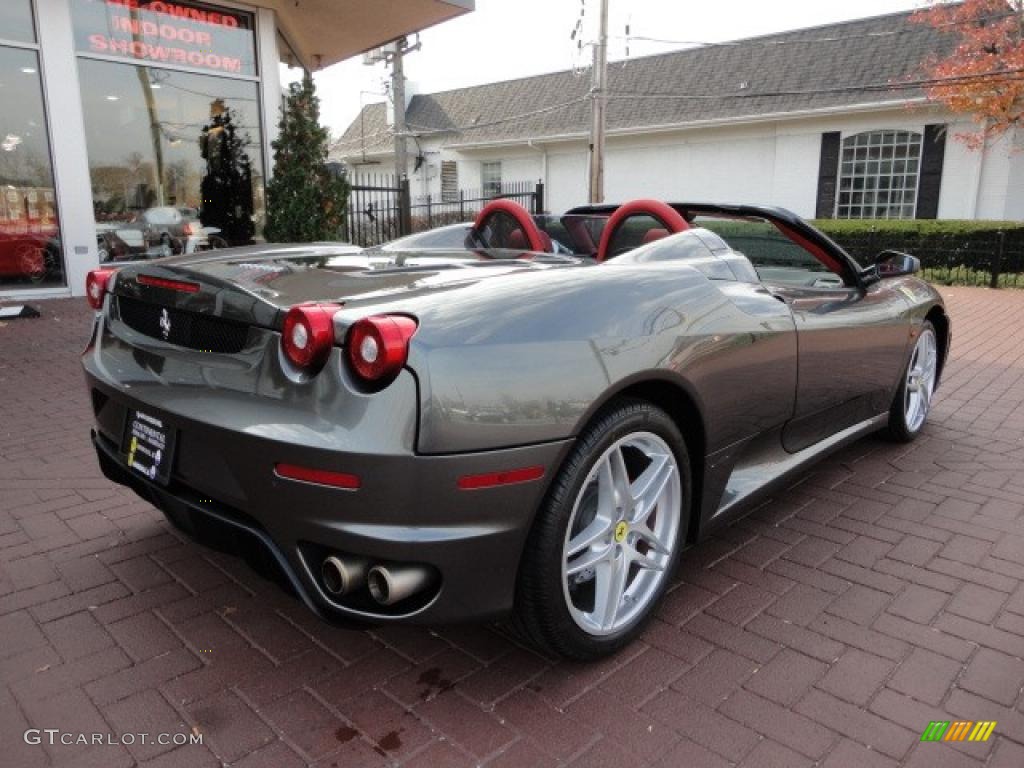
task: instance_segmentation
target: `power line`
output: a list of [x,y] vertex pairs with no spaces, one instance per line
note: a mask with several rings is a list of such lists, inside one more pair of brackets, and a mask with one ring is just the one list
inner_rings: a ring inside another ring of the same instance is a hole
[[[589,97],[585,96],[573,100],[487,122],[480,122],[462,126],[453,126],[435,129],[409,124],[408,127],[416,132],[414,136],[419,137],[447,133],[463,133],[473,130],[515,122],[568,108],[587,102]],[[358,146],[365,141],[370,141],[377,138],[383,139],[392,137],[394,132],[390,129],[386,129],[375,132],[364,137],[354,137],[347,139],[340,139],[331,146],[336,148],[341,145],[353,145]]]
[[472,130],[499,125],[549,113],[587,102],[590,96],[585,96],[570,101],[564,102],[539,109],[491,121],[474,123],[466,126],[455,126],[436,129],[414,126],[421,136],[441,133],[456,132],[466,132]]
[[[863,92],[912,90],[947,85],[993,84],[1024,82],[1024,68],[1011,69],[944,78],[935,78],[890,82],[874,82],[827,88],[801,89],[735,93],[731,92],[704,94],[683,94],[667,92],[609,91],[607,98],[617,100],[708,100],[769,98],[784,96],[808,96]],[[447,133],[459,133],[516,122],[582,104],[589,100],[588,95],[573,100],[487,122],[433,129],[410,124],[410,128],[415,130],[418,137]],[[359,145],[363,142],[392,137],[394,132],[389,129],[375,132],[364,137],[341,139],[334,143],[334,148],[344,145]]]
[[[952,27],[977,25],[979,20],[971,19],[934,25],[922,23],[919,27],[823,37],[800,37],[800,30],[776,33],[780,35],[787,35],[786,39],[768,39],[750,38],[738,40],[717,42],[688,40],[676,40],[637,35],[614,36],[618,40],[650,42],[661,44],[705,48],[713,48],[720,47],[727,48],[751,46],[780,46],[843,42],[850,40],[894,37],[904,35],[921,34]],[[1018,16],[1015,12],[986,16],[983,21],[995,21]]]
[[[587,102],[590,97],[582,97],[570,101],[557,104],[536,110],[511,116],[497,120],[461,126],[454,126],[433,129],[409,124],[409,128],[415,130],[414,138],[445,133],[462,133],[477,129],[495,126],[510,123],[553,112]],[[332,148],[336,148],[342,145],[359,145],[366,141],[372,141],[376,139],[387,139],[393,136],[392,129],[386,129],[369,134],[364,137],[354,137],[346,139],[339,139],[333,143]]]
[[1024,82],[1024,67],[1007,70],[1003,70],[944,78],[937,78],[887,82],[876,82],[826,88],[800,89],[735,93],[730,92],[707,94],[684,94],[665,92],[625,91],[611,91],[608,97],[621,99],[711,100],[732,99],[748,99],[787,96],[806,96],[869,91],[907,90],[946,86],[1015,82]]

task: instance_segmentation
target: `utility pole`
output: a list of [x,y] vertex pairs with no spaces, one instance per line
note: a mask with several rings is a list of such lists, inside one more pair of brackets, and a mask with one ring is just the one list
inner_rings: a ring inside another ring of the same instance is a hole
[[603,203],[604,199],[604,170],[608,41],[608,22],[609,0],[600,0],[601,5],[599,17],[599,35],[593,51],[592,84],[591,90],[592,108],[592,119],[590,143],[589,202],[593,204]]
[[405,83],[403,63],[403,56],[407,41],[403,38],[395,42],[395,53],[391,56],[392,72],[392,93],[394,116],[395,165],[396,181],[400,184],[402,178],[408,174],[407,151]]

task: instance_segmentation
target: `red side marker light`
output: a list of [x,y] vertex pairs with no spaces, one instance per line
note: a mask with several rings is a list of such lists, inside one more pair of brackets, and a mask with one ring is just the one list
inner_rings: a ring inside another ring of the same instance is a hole
[[361,482],[359,477],[353,474],[310,468],[284,463],[277,463],[274,468],[275,474],[282,478],[350,490],[358,490],[361,486]]
[[199,283],[169,279],[148,275],[139,275],[136,280],[140,284],[152,287],[157,287],[180,292],[195,293],[201,289]]
[[546,474],[543,466],[534,466],[503,471],[473,475],[460,476],[457,483],[460,490],[474,490],[499,486],[523,483],[540,479]]

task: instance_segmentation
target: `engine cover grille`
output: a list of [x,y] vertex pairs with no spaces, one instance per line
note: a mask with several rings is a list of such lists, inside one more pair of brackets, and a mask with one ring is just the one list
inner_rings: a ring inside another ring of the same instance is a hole
[[211,353],[232,354],[240,352],[245,346],[249,329],[246,325],[223,319],[154,304],[123,296],[117,296],[117,303],[120,319],[131,328],[140,333],[174,345]]

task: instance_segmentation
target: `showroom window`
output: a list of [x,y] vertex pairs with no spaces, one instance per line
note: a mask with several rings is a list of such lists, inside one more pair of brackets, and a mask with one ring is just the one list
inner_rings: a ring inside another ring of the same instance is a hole
[[32,13],[31,0],[4,0],[0,5],[0,39],[19,43],[36,44],[36,40],[34,20]]
[[491,162],[483,162],[481,165],[481,184],[484,197],[495,197],[500,195],[502,190],[502,169],[500,160]]
[[922,134],[910,131],[882,130],[856,134],[843,139],[840,166],[839,191],[835,217],[843,219],[911,219],[915,216],[922,142]]
[[40,72],[40,61],[30,0],[4,0],[0,5],[0,289],[15,289],[63,286],[65,281],[52,163]]
[[73,18],[100,261],[121,261],[251,243],[261,236],[264,208],[262,136],[253,15],[193,2],[72,0]]

